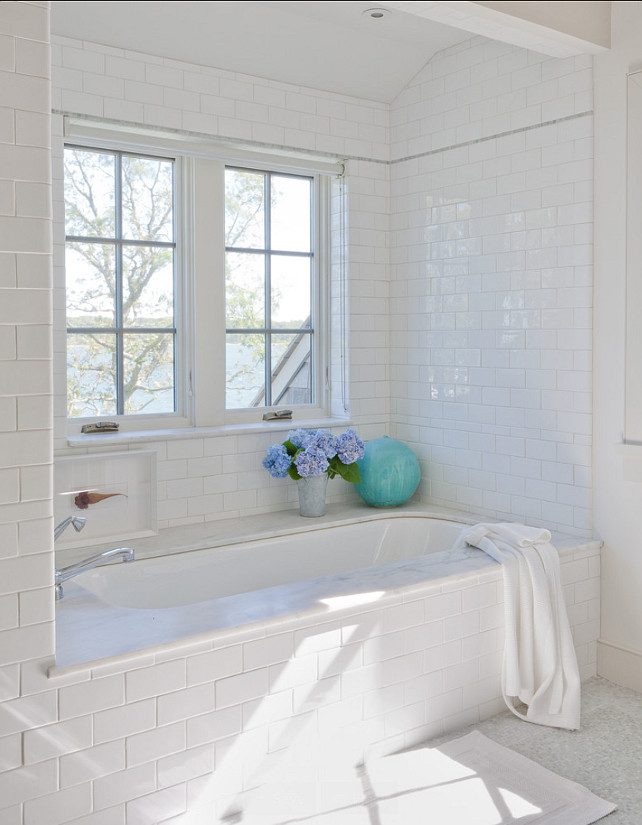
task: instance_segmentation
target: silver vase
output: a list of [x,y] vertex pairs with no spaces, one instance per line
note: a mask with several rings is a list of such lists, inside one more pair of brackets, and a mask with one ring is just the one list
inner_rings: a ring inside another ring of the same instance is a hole
[[299,512],[302,517],[319,517],[325,515],[325,508],[326,492],[328,477],[327,472],[320,475],[304,477],[296,481],[299,499]]

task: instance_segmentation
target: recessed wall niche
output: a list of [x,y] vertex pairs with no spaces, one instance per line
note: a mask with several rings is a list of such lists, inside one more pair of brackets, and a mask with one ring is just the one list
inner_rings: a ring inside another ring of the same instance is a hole
[[60,457],[55,459],[54,476],[54,513],[56,525],[71,515],[86,517],[87,522],[83,530],[77,534],[73,529],[67,529],[56,542],[56,549],[78,547],[151,535],[157,533],[156,480],[156,451],[136,451]]

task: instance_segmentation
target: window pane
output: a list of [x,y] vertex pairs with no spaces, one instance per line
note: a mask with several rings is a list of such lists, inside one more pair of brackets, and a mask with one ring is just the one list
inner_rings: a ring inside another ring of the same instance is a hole
[[106,416],[115,415],[117,411],[116,400],[116,336],[111,334],[72,334],[68,334],[67,347],[67,392],[69,417]]
[[69,148],[64,152],[65,170],[65,198],[66,234],[76,236],[110,238],[115,236],[115,155]]
[[161,327],[170,328],[174,326],[174,306],[173,249],[164,247],[148,247],[123,245],[123,323],[124,327]]
[[228,408],[260,406],[265,405],[264,391],[265,339],[263,334],[228,334],[226,338],[226,404]]
[[226,168],[225,177],[225,246],[230,247],[253,248],[265,249],[265,231],[264,227],[265,213],[264,201],[265,175],[258,173]]
[[272,327],[297,329],[303,326],[310,328],[310,259],[297,257],[273,255],[271,259],[271,284],[272,294],[271,299]]
[[124,334],[123,360],[124,364],[124,414],[137,414],[166,413],[174,411],[174,335],[170,333]]
[[111,244],[76,243],[67,243],[65,264],[66,268],[67,327],[102,327],[115,325],[115,246]]
[[265,328],[265,257],[260,254],[227,252],[226,257],[226,324],[228,328]]
[[122,156],[122,225],[123,237],[138,240],[173,241],[173,162],[149,158]]
[[311,180],[304,178],[281,177],[274,174],[272,178],[271,201],[271,250],[311,252],[311,214],[310,210]]
[[311,338],[310,334],[291,335],[287,334],[274,334],[272,338],[271,350],[272,362],[271,366],[272,372],[272,405],[288,404],[312,404],[310,365],[310,350]]

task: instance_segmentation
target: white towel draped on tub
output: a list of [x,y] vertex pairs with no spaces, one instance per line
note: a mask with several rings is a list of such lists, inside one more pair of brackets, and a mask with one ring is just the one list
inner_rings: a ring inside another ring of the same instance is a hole
[[[548,530],[507,523],[479,524],[463,531],[457,546],[471,545],[484,551],[503,566],[506,633],[502,674],[502,690],[507,706],[520,718],[539,724],[570,729],[580,729],[580,680],[576,656],[561,586],[559,556],[550,541],[551,535]],[[524,714],[515,705],[520,701],[528,707]]]

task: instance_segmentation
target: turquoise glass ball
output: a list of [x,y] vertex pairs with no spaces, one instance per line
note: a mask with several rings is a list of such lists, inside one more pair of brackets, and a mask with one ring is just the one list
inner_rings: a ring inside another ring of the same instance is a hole
[[366,443],[364,457],[357,462],[359,467],[361,482],[355,485],[357,491],[363,500],[372,506],[379,507],[392,507],[400,505],[409,499],[417,489],[421,476],[421,471],[417,457],[410,447],[401,441],[384,436]]

